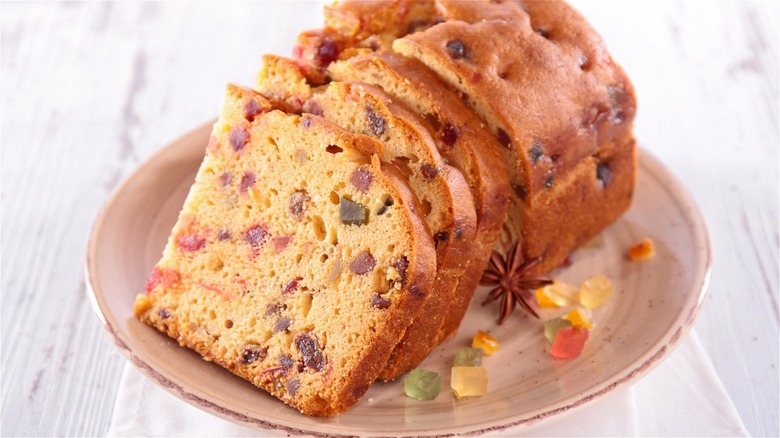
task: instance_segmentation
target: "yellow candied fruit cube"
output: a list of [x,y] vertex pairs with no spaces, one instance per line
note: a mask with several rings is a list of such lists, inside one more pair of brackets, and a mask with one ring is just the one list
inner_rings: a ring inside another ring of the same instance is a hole
[[567,313],[563,318],[571,322],[572,326],[580,326],[588,329],[592,329],[593,325],[593,321],[591,312],[587,309],[583,308],[576,308]]
[[488,381],[487,370],[483,367],[453,367],[451,373],[451,387],[456,398],[460,399],[466,397],[486,395]]
[[490,356],[500,348],[500,343],[493,337],[487,333],[482,331],[478,331],[474,336],[472,342],[472,348],[478,348],[482,349],[485,355]]
[[539,305],[544,308],[557,308],[576,304],[578,299],[579,288],[573,285],[563,282],[555,281],[551,284],[543,287],[536,290],[536,295]]
[[632,261],[638,262],[639,261],[645,261],[650,259],[654,257],[655,253],[653,241],[649,238],[646,238],[632,245],[629,249],[628,254],[628,258]]
[[605,275],[598,275],[585,280],[580,287],[579,299],[581,304],[588,309],[592,309],[600,307],[608,301],[612,294],[612,283]]
[[146,295],[142,294],[138,294],[134,302],[133,309],[134,315],[138,316],[144,313],[153,306],[150,300]]

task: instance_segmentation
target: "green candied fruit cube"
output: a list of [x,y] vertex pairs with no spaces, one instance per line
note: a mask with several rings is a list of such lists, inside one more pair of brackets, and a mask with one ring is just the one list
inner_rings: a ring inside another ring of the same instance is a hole
[[433,400],[440,392],[441,388],[440,377],[438,373],[428,371],[421,368],[414,368],[404,379],[404,390],[406,395],[417,400]]
[[455,355],[453,366],[456,367],[478,367],[482,365],[482,360],[484,352],[481,348],[471,348],[467,347],[462,349]]
[[361,226],[368,223],[368,209],[363,205],[345,198],[341,196],[339,203],[340,220],[342,224],[349,225],[357,225]]
[[562,328],[567,327],[571,327],[572,325],[571,321],[561,318],[555,318],[545,322],[544,326],[545,334],[546,339],[551,343],[553,342],[558,332]]

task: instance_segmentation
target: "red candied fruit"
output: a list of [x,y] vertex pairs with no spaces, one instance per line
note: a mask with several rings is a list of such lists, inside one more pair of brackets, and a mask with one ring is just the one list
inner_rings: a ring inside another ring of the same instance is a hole
[[240,193],[246,193],[249,188],[253,187],[256,181],[256,175],[252,172],[248,171],[244,173],[244,174],[240,182],[239,189]]
[[233,127],[229,133],[229,140],[231,145],[233,149],[237,152],[241,151],[249,140],[249,132],[245,129],[238,127]]
[[182,251],[189,252],[194,252],[199,250],[204,247],[206,243],[205,239],[196,235],[183,235],[178,237],[176,241],[177,245]]
[[278,254],[282,253],[287,247],[292,240],[292,236],[281,236],[274,238],[273,242],[274,248],[274,253]]
[[260,246],[264,243],[268,236],[268,232],[266,226],[262,224],[258,224],[246,230],[243,234],[243,239],[248,243],[254,247]]
[[288,294],[294,292],[298,289],[299,285],[299,282],[304,279],[301,277],[296,277],[286,282],[282,287],[282,293],[284,294]]
[[586,328],[579,326],[564,327],[559,330],[556,335],[550,350],[551,355],[556,358],[563,359],[573,359],[580,355],[589,336],[589,332]]
[[149,293],[159,285],[167,288],[179,282],[181,279],[180,275],[177,271],[169,269],[160,269],[159,267],[155,266],[149,278],[146,283],[146,292]]
[[249,99],[244,105],[243,108],[245,118],[249,121],[253,121],[255,116],[261,113],[261,108],[259,104],[254,100]]
[[315,57],[316,62],[319,66],[324,67],[328,66],[332,62],[337,60],[339,55],[339,48],[337,44],[332,40],[328,38],[323,38],[321,43],[317,50]]

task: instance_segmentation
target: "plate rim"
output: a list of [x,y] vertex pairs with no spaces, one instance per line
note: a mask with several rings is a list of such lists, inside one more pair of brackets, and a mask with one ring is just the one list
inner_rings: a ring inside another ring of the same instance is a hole
[[[541,412],[493,425],[475,423],[473,427],[461,426],[456,429],[424,429],[393,436],[427,436],[480,435],[519,426],[533,426],[551,417],[557,418],[617,389],[626,387],[626,383],[634,383],[649,372],[671,353],[696,320],[709,288],[712,266],[712,253],[710,237],[701,211],[688,189],[653,155],[641,147],[637,147],[637,157],[638,169],[644,166],[653,174],[665,180],[664,189],[668,192],[674,191],[673,197],[679,205],[686,207],[686,214],[693,222],[693,239],[704,247],[696,251],[697,258],[694,271],[691,305],[681,310],[676,321],[676,329],[672,328],[666,332],[656,344],[614,376],[580,394],[573,395],[550,405]],[[85,261],[86,290],[91,306],[102,326],[110,335],[114,343],[133,366],[169,392],[192,405],[227,420],[247,426],[268,430],[280,430],[296,435],[311,435],[319,437],[341,437],[354,435],[302,429],[257,418],[220,405],[188,390],[169,377],[164,375],[137,355],[124,339],[125,335],[112,325],[102,294],[97,293],[96,240],[112,205],[125,192],[137,175],[164,156],[206,134],[215,121],[210,121],[191,130],[165,145],[141,162],[115,187],[98,212],[90,230]],[[683,320],[679,322],[681,315],[686,315]]]

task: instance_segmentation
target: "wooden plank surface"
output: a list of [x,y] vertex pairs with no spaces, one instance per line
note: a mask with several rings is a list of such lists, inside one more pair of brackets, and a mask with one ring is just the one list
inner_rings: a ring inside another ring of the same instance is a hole
[[[214,117],[226,82],[251,84],[263,53],[289,54],[296,32],[319,25],[321,3],[3,3],[0,7],[0,96],[2,100],[1,233],[2,435],[103,435],[107,430],[124,361],[101,328],[86,296],[83,269],[86,241],[93,218],[114,187],[143,159],[178,135]],[[576,1],[576,5],[602,33],[615,57],[630,74],[640,98],[636,132],[643,146],[669,166],[695,196],[709,225],[714,257],[712,286],[695,328],[751,434],[778,436],[778,200],[779,194],[778,51],[779,8],[776,2],[656,2]]]

